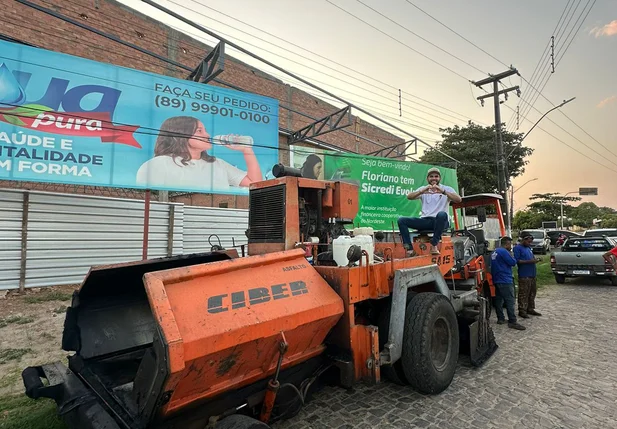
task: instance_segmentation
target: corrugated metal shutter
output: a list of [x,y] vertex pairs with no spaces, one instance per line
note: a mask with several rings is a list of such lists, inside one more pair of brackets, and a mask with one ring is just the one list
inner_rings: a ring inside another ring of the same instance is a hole
[[19,285],[21,248],[21,231],[23,199],[23,192],[17,191],[10,191],[0,190],[0,290],[15,288]]
[[[79,195],[61,194],[30,191],[25,287],[36,287],[80,283],[91,266],[119,263],[140,260],[142,251],[144,202],[139,200],[119,199]],[[173,255],[209,251],[211,246],[207,239],[213,234],[218,235],[224,247],[231,248],[234,241],[236,245],[248,243],[244,232],[248,227],[248,210],[198,207],[187,207],[182,204],[152,202],[150,213],[149,250],[148,257],[153,258],[167,256],[168,247],[169,215],[174,206]],[[0,190],[0,290],[18,288],[20,273],[22,209],[24,190]],[[217,237],[211,238],[212,244],[219,244]]]
[[[216,234],[220,239],[222,246],[230,249],[235,239],[236,246],[247,243],[247,238],[245,232],[248,227],[248,210],[238,209],[230,209],[184,206],[184,253],[193,253],[197,252],[210,251],[211,245],[208,241],[211,235]],[[217,237],[211,237],[212,244],[218,244]]]
[[[28,248],[26,270],[26,287],[34,287],[63,284],[80,283],[91,266],[131,261],[141,259],[144,206],[143,201],[60,194],[38,193],[31,193],[28,227]],[[168,204],[152,202],[150,212],[149,257],[159,257],[166,256],[170,209]],[[182,254],[183,210],[182,205],[176,205],[175,212],[173,254]]]

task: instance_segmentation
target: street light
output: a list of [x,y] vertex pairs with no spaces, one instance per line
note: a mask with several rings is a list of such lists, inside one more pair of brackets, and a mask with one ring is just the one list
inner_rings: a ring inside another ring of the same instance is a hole
[[563,203],[567,196],[571,194],[578,194],[582,196],[598,196],[598,187],[587,187],[585,188],[581,187],[578,191],[574,191],[567,193],[560,199],[561,226],[562,230],[564,228],[563,223],[564,214],[563,211]]
[[[556,106],[555,106],[542,115],[523,137],[519,143],[520,145],[523,141],[538,124],[543,118],[553,111],[564,106],[566,104],[574,100],[577,97],[572,97],[571,99],[565,100],[560,104]],[[516,148],[513,148],[511,152],[507,155],[506,160],[510,157]]]
[[519,190],[527,184],[534,181],[538,180],[538,178],[534,178],[529,180],[515,190],[513,186],[511,186],[510,202],[510,206],[509,227],[509,234],[511,234],[511,228],[513,216],[514,209],[513,208],[513,201],[514,203],[513,197],[515,192]]
[[[573,97],[569,99],[564,101],[558,105],[550,109],[540,117],[523,137],[519,143],[520,146],[524,140],[543,118],[553,111],[564,106],[566,104],[574,100],[577,97]],[[513,210],[511,204],[510,208],[510,212],[511,216],[508,219],[508,234],[511,234],[512,220],[512,216]],[[506,163],[509,158],[516,149],[515,146],[505,158],[503,162]],[[506,197],[507,199],[507,194]],[[512,199],[513,201],[513,196]]]

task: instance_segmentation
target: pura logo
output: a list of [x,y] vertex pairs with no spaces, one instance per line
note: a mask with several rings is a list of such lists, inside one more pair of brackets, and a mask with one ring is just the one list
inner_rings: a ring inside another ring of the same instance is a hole
[[70,80],[53,77],[49,78],[49,83],[41,94],[31,97],[27,91],[31,81],[42,77],[23,71],[13,71],[3,62],[0,66],[0,121],[19,127],[55,134],[100,138],[101,142],[124,144],[140,148],[142,146],[134,139],[133,132],[140,127],[129,125],[113,125],[112,119],[120,99],[121,91],[110,87],[99,85],[81,85],[70,87]]

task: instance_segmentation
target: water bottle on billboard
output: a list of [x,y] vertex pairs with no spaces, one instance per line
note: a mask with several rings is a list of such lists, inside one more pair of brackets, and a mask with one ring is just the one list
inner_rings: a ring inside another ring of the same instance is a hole
[[214,136],[213,141],[215,144],[228,145],[234,144],[245,145],[253,145],[253,138],[250,136],[228,134],[226,135],[218,135]]

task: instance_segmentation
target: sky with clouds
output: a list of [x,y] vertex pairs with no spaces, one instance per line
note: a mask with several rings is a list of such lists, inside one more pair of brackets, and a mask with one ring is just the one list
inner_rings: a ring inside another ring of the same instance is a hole
[[[438,128],[465,123],[465,117],[483,124],[494,123],[492,101],[480,106],[475,98],[486,93],[469,83],[505,70],[507,65],[515,65],[527,82],[515,75],[503,81],[505,86],[521,85],[522,99],[513,94],[502,105],[502,118],[509,130],[516,130],[516,110],[519,105],[519,132],[526,132],[547,110],[566,99],[577,98],[543,119],[524,142],[535,150],[524,175],[515,180],[515,208],[525,207],[532,193],[556,192],[567,193],[582,187],[598,186],[600,195],[582,200],[617,208],[617,143],[616,137],[617,109],[617,0],[441,0],[266,0],[156,0],[162,4],[282,66],[303,76],[352,101],[388,118],[429,143],[439,140]],[[205,41],[215,41],[196,30],[152,9],[138,0],[119,0],[124,3]],[[554,34],[555,72],[551,73],[550,56],[547,49]],[[398,88],[403,93],[403,116],[399,117]],[[258,65],[229,48],[228,54]],[[543,88],[541,98],[530,88],[529,83],[538,89]],[[281,73],[259,65],[265,72]]]

